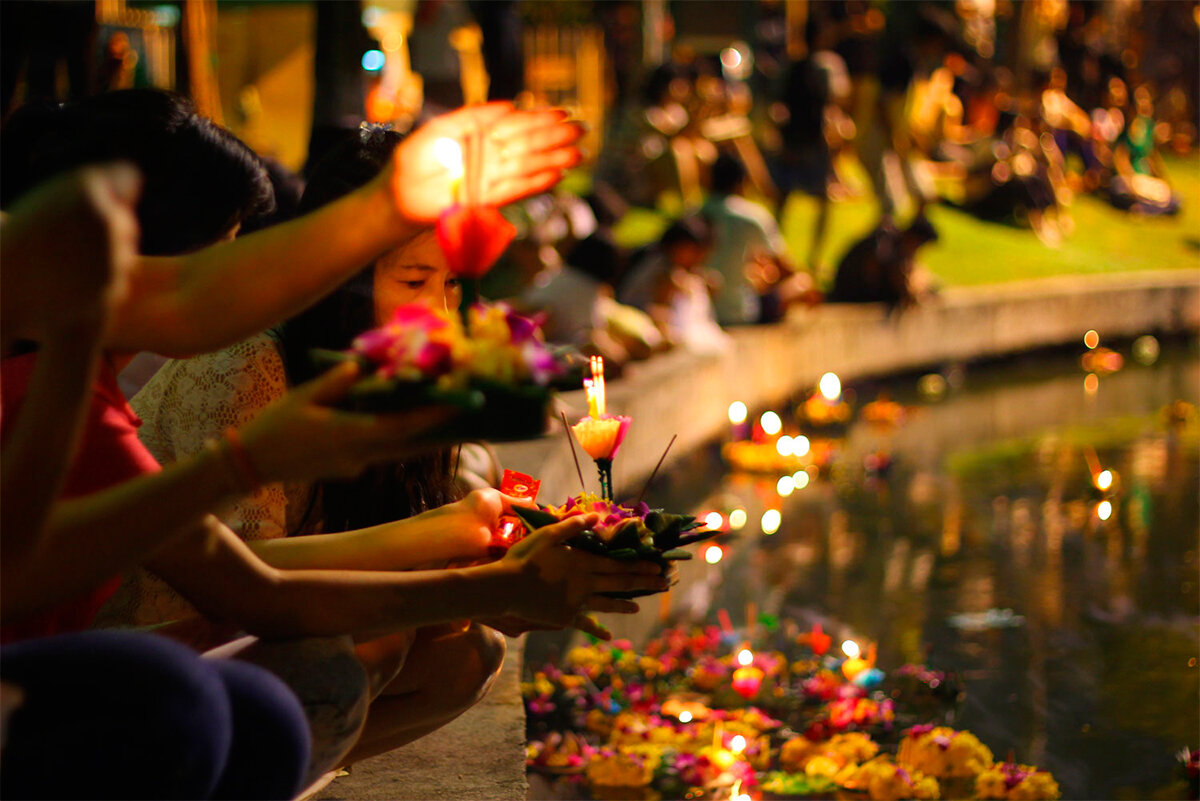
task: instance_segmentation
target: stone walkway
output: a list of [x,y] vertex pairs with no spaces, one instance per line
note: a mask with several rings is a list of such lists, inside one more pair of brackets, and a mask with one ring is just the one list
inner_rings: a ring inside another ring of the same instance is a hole
[[355,764],[348,775],[336,779],[314,797],[320,801],[524,801],[528,788],[524,768],[525,720],[519,687],[524,641],[519,638],[509,640],[505,664],[489,695],[473,708],[444,728],[401,749]]

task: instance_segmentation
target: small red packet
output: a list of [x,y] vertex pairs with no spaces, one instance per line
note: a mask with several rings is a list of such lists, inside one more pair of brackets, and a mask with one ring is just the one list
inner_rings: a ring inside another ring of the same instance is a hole
[[[519,472],[505,468],[499,491],[511,497],[532,501],[536,501],[541,481]],[[493,534],[490,550],[497,556],[502,555],[512,545],[524,537],[527,531],[524,525],[516,516],[505,515],[500,518],[499,527]]]

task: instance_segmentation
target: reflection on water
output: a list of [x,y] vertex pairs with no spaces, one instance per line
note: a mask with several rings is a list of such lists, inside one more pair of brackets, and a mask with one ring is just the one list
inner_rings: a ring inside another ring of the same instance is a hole
[[[956,724],[973,731],[997,753],[1052,770],[1067,798],[1160,798],[1175,778],[1174,753],[1200,737],[1198,540],[1199,536],[1197,422],[1170,423],[1162,410],[1178,399],[1197,404],[1200,373],[1195,350],[1178,351],[1149,367],[1129,367],[1087,388],[1077,363],[1036,362],[968,372],[960,389],[937,404],[920,404],[912,379],[885,388],[910,410],[900,424],[888,428],[858,422],[843,433],[829,471],[781,498],[777,475],[754,478],[724,473],[713,452],[695,454],[651,489],[650,504],[700,512],[745,510],[745,526],[724,538],[725,556],[716,566],[699,559],[681,564],[681,582],[665,601],[647,600],[640,616],[610,620],[616,635],[644,642],[664,621],[711,620],[723,608],[738,620],[750,610],[795,620],[803,627],[820,619],[833,637],[875,641],[882,667],[922,661],[961,673],[968,690]],[[528,647],[528,664],[536,664],[557,642],[544,637]],[[882,387],[861,387],[859,398],[871,399]]]

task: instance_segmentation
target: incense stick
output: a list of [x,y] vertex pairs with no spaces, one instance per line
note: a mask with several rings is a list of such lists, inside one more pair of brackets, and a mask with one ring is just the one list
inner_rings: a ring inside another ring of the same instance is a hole
[[564,412],[560,411],[560,417],[565,429],[574,462],[581,485],[581,490],[586,491],[586,486],[574,446],[573,439],[573,434],[567,421]]
[[674,434],[671,439],[650,476],[647,480],[639,496],[637,501],[634,505],[636,506],[641,503],[650,485],[664,461],[666,456],[676,439],[678,435]]

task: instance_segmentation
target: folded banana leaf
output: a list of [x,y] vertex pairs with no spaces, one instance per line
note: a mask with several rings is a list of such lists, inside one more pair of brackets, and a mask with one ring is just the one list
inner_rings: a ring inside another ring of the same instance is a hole
[[[693,516],[668,514],[656,510],[647,515],[644,520],[634,517],[621,522],[613,533],[606,540],[593,530],[587,530],[566,541],[570,546],[595,554],[622,561],[644,560],[658,563],[665,571],[670,562],[692,559],[692,554],[676,546],[700,541],[716,535],[719,531],[701,530],[687,538],[681,534],[693,531],[701,525]],[[513,507],[513,511],[525,524],[531,532],[560,521],[560,517],[542,508],[528,507]],[[611,597],[628,599],[653,594],[652,590],[604,593]]]
[[[446,423],[428,432],[423,439],[436,443],[481,440],[496,442],[523,440],[541,436],[545,430],[551,396],[550,388],[532,384],[509,385],[475,378],[465,388],[446,390],[433,381],[415,381],[366,375],[351,387],[342,406],[348,410],[375,413],[397,412],[428,406],[440,405],[453,407],[458,413]],[[326,350],[313,350],[311,356],[319,366],[331,366],[349,360],[357,360],[365,372],[373,368],[370,364],[352,354]]]

